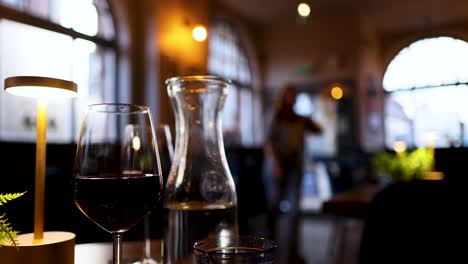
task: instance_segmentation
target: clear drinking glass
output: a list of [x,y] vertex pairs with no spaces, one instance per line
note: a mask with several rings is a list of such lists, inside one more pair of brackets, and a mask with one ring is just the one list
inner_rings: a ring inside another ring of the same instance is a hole
[[159,125],[156,131],[156,136],[158,140],[158,145],[160,153],[161,166],[162,172],[163,177],[166,181],[170,171],[174,154],[174,149],[173,144],[172,137],[169,125],[165,124],[159,124]]
[[[161,215],[163,215],[161,202],[159,202],[157,207],[149,214],[144,217],[144,255],[143,259],[133,262],[133,264],[157,264],[162,262],[162,259],[160,257],[152,256],[151,251],[151,229],[157,229],[156,232],[161,233],[163,232],[162,227],[163,224]],[[156,130],[156,135],[158,146],[161,168],[161,173],[163,177],[163,182],[166,182],[171,167],[174,150],[173,147],[171,134],[169,126],[166,124],[159,124]]]
[[79,209],[90,219],[102,228],[114,236],[113,264],[122,264],[122,234],[137,224],[153,207],[160,198],[163,184],[156,141],[148,108],[144,106],[123,104],[98,104],[90,106],[82,124],[77,149],[74,172],[74,200]]
[[277,245],[273,241],[257,236],[247,236],[227,237],[220,236],[216,237],[210,237],[197,241],[194,245],[194,251],[198,264],[243,264],[247,263],[252,264],[272,264],[274,261],[274,256]]

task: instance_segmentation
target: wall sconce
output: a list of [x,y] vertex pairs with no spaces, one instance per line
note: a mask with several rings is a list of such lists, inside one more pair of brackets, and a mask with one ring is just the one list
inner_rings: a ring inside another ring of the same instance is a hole
[[192,30],[192,35],[195,41],[200,42],[202,42],[206,40],[208,33],[206,28],[204,25],[198,24],[199,25],[195,25]]
[[[34,233],[18,235],[18,239],[20,250],[11,247],[7,247],[0,253],[2,261],[13,264],[30,262],[32,260],[37,264],[41,263],[56,264],[54,263],[71,264],[74,260],[74,234],[67,232],[44,232],[44,208],[45,186],[46,164],[46,143],[47,121],[47,105],[49,99],[55,99],[70,98],[76,96],[77,92],[77,85],[72,82],[64,80],[52,78],[31,76],[16,76],[6,78],[4,87],[5,91],[11,94],[21,96],[37,99],[36,142],[36,152],[34,206]],[[55,252],[61,252],[59,255]]]
[[331,88],[330,93],[333,99],[338,100],[342,99],[342,98],[344,94],[343,88],[339,85],[335,85]]

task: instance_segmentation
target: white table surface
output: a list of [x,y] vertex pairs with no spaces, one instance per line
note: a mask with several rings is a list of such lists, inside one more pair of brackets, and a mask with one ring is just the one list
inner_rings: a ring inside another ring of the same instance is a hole
[[[102,243],[75,244],[75,264],[112,264],[112,243],[104,242]],[[142,258],[144,255],[144,245],[143,241],[134,241],[128,242],[124,241],[123,246],[123,261],[125,264],[132,263],[137,260]],[[161,256],[161,240],[151,240],[151,252],[152,256],[157,258]]]

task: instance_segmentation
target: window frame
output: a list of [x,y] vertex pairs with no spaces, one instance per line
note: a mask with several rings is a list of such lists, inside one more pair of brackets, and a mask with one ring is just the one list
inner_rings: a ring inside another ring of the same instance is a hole
[[[209,73],[219,75],[230,80],[232,84],[235,89],[231,89],[236,95],[237,99],[236,116],[235,114],[236,125],[235,130],[228,130],[224,132],[231,133],[236,133],[238,137],[236,142],[241,145],[252,145],[256,144],[255,139],[251,139],[250,142],[244,143],[243,135],[242,114],[242,91],[248,91],[250,100],[248,100],[249,105],[252,110],[252,117],[250,118],[252,121],[250,125],[252,131],[250,131],[253,137],[255,138],[255,128],[254,124],[255,116],[255,97],[259,95],[257,93],[254,88],[253,74],[251,62],[248,57],[247,50],[242,43],[241,35],[238,31],[233,23],[229,19],[223,18],[216,18],[212,20],[211,25],[212,29],[218,25],[228,27],[230,32],[232,32],[234,39],[233,44],[236,48],[238,50],[242,51],[245,59],[246,59],[246,64],[250,72],[250,83],[244,82],[238,79],[233,79],[223,75],[214,72],[208,67]],[[208,51],[209,56],[212,55]],[[210,58],[207,59],[210,61]]]
[[[382,83],[382,86],[384,93],[385,107],[387,104],[387,99],[388,101],[393,94],[397,94],[401,92],[409,92],[413,98],[415,92],[423,90],[431,90],[439,88],[448,87],[453,87],[468,86],[468,82],[464,81],[464,82],[457,81],[455,82],[442,83],[437,85],[423,85],[408,87],[403,87],[393,88],[390,90],[386,88]],[[385,76],[388,70],[388,66],[406,49],[410,48],[413,44],[427,40],[433,40],[441,38],[449,38],[453,40],[460,40],[468,44],[468,40],[458,37],[442,35],[438,36],[426,37],[415,40],[410,43],[398,51],[398,53],[393,56],[388,63],[386,69],[383,74],[382,82]],[[410,148],[421,147],[417,145],[418,140],[415,127],[416,117],[415,118],[407,120],[411,123],[410,128],[411,132],[409,142],[404,143],[408,143]],[[389,118],[394,118],[388,111],[386,106],[384,110],[384,126],[386,130],[388,125],[387,120]],[[468,145],[464,143],[464,133],[467,132],[462,132],[459,142],[460,146],[467,147]],[[389,143],[385,137],[385,147],[392,149],[393,147]],[[434,148],[444,148],[436,145],[435,144]],[[460,121],[461,124],[465,124],[466,122]],[[388,135],[386,132],[386,138]]]
[[0,19],[5,19],[9,20],[34,27],[69,36],[74,40],[77,39],[82,39],[93,42],[97,45],[114,51],[114,66],[115,64],[114,80],[113,80],[115,89],[114,96],[118,102],[120,98],[120,92],[118,78],[119,80],[119,69],[118,65],[119,59],[118,48],[118,44],[117,40],[119,39],[118,32],[116,28],[116,23],[114,14],[111,8],[109,10],[113,24],[114,36],[111,40],[106,39],[97,35],[96,36],[92,36],[76,31],[72,28],[68,28],[44,18],[30,14],[30,13],[22,11],[12,8],[0,3]]

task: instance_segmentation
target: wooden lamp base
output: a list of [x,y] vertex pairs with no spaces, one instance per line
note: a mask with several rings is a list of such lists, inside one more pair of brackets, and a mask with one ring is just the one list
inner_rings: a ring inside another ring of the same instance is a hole
[[4,246],[0,247],[0,259],[2,263],[15,264],[74,264],[74,258],[75,234],[67,232],[60,232],[50,231],[44,233],[42,241],[38,243],[35,242],[33,233],[19,235],[17,238],[18,242],[18,247],[10,246]]

